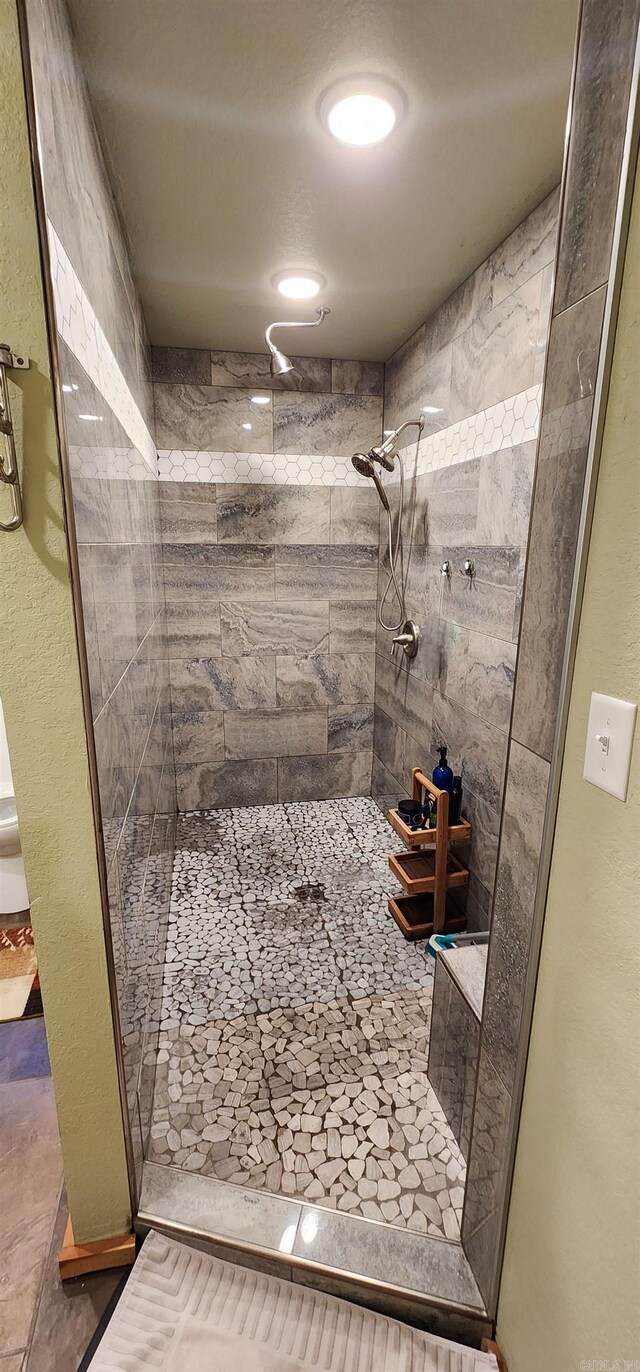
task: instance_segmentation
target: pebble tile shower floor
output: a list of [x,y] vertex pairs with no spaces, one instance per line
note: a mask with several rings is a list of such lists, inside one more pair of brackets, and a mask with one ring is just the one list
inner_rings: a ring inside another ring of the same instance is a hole
[[386,859],[398,842],[373,799],[357,798],[215,811],[179,816],[150,1153],[150,1160],[453,1240],[459,1239],[465,1164],[426,1074],[433,978],[423,948],[405,941],[387,912],[387,893],[395,887]]

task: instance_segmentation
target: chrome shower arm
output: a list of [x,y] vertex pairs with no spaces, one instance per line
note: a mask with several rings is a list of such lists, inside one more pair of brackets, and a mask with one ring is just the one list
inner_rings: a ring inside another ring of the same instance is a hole
[[329,307],[318,307],[316,311],[317,319],[310,321],[277,321],[269,325],[265,333],[265,340],[270,350],[274,349],[276,345],[272,342],[271,335],[272,329],[289,328],[318,327],[330,312]]

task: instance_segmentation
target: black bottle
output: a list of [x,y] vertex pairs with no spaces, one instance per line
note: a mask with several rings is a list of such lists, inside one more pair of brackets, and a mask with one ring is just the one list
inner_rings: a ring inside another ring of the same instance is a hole
[[454,825],[460,823],[463,790],[461,776],[454,776],[450,794],[449,809],[449,824]]

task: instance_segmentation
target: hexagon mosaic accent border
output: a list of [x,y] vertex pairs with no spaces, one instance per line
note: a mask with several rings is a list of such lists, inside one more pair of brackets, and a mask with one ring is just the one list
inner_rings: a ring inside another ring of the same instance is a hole
[[96,386],[151,470],[157,473],[157,453],[155,443],[88,297],[62,244],[51,221],[47,218],[47,226],[52,284],[58,330],[78,361]]
[[[328,455],[238,453],[188,450],[159,450],[158,457],[160,479],[175,482],[228,483],[368,486],[367,479],[359,476],[344,457]],[[541,388],[538,384],[421,440],[416,461],[411,455],[412,448],[404,449],[407,475],[419,475],[530,441],[538,436]],[[389,485],[399,480],[398,469],[387,478]]]

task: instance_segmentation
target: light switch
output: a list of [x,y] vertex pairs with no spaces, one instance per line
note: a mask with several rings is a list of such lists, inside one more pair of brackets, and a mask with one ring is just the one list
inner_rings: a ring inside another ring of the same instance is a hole
[[622,801],[626,800],[633,739],[637,709],[635,704],[594,692],[591,698],[583,773],[584,779]]

